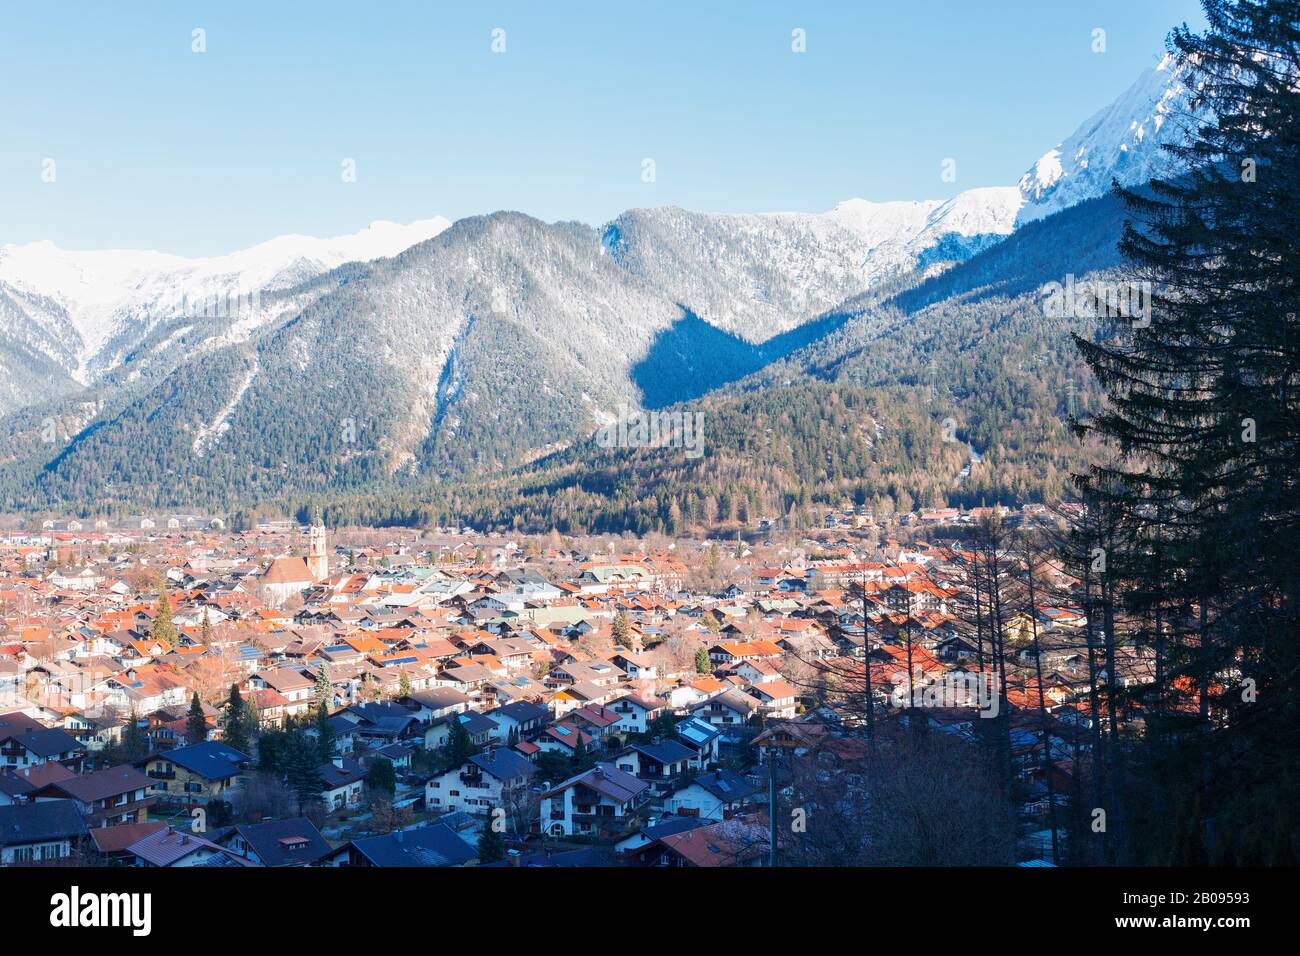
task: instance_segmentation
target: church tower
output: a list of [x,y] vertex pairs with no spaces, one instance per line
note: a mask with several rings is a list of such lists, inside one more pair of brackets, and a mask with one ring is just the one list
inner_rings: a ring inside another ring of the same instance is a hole
[[311,525],[309,531],[309,553],[307,559],[307,565],[314,581],[319,581],[327,577],[329,573],[329,559],[327,550],[326,529],[322,523],[317,522]]

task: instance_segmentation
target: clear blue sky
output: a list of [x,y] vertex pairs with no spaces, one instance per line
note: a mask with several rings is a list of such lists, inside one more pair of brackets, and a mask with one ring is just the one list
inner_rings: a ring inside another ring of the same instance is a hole
[[[222,254],[289,231],[321,236],[350,233],[377,219],[455,218],[507,208],[545,218],[602,223],[628,207],[672,204],[715,211],[824,210],[853,195],[876,200],[942,198],[975,185],[1012,185],[1028,165],[1127,87],[1161,53],[1167,29],[1185,20],[1202,25],[1197,0],[861,0],[857,2],[455,3],[342,2],[280,3],[48,3],[6,3],[0,13],[0,243],[51,239],[66,248],[151,248],[188,255]],[[807,53],[791,53],[791,29],[806,29]],[[957,159],[957,183],[941,182],[940,162]],[[193,28],[206,29],[207,53],[191,53]],[[491,53],[491,30],[506,30],[506,53]],[[1106,53],[1091,52],[1091,32],[1106,29]],[[55,159],[56,182],[41,183],[42,160]],[[642,159],[656,160],[656,182],[642,182]],[[356,159],[356,182],[342,182],[343,159]]]

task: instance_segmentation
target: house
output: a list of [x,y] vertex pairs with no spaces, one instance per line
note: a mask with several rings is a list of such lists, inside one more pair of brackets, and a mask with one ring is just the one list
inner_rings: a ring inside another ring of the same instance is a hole
[[72,800],[54,800],[37,803],[0,807],[0,865],[47,862],[67,859],[72,857],[80,842],[87,835],[87,825]]
[[128,851],[128,847],[139,840],[166,828],[168,824],[163,821],[153,820],[140,823],[121,824],[99,828],[92,828],[89,832],[92,847],[105,863],[124,863],[128,865],[134,863],[134,857]]
[[702,817],[692,816],[667,815],[642,827],[634,833],[622,839],[615,844],[615,849],[624,854],[631,853],[664,836],[708,825],[710,821]]
[[726,642],[713,645],[709,650],[709,659],[716,665],[731,664],[745,659],[756,660],[777,660],[783,655],[782,649],[773,642],[765,640],[754,640],[752,641]]
[[557,724],[546,729],[533,743],[543,752],[557,752],[571,758],[575,753],[579,743],[589,751],[596,740],[591,735],[575,727],[564,724]]
[[434,823],[423,827],[397,831],[387,835],[354,840],[335,850],[326,860],[327,865],[342,867],[435,867],[463,866],[477,859],[477,850],[444,823]]
[[645,656],[628,653],[618,653],[611,658],[612,663],[622,669],[631,680],[655,680],[658,676],[657,666]]
[[449,741],[453,725],[459,725],[465,730],[472,744],[477,747],[485,746],[493,739],[501,739],[499,726],[494,719],[484,714],[472,711],[455,714],[430,726],[424,733],[424,747],[428,750],[436,750],[446,745]]
[[545,726],[550,716],[549,710],[543,706],[526,701],[515,701],[487,712],[486,716],[497,724],[498,734],[503,741],[509,740],[513,732],[517,739],[525,739],[541,731]]
[[137,766],[143,765],[146,773],[154,782],[154,791],[166,800],[191,804],[206,803],[213,799],[228,799],[239,781],[243,765],[250,761],[250,757],[220,742],[208,741],[158,753],[138,762]]
[[425,804],[427,809],[438,811],[462,810],[485,814],[495,807],[507,807],[518,801],[537,770],[526,757],[511,749],[497,747],[471,757],[463,764],[429,780],[425,789]]
[[616,732],[621,719],[620,714],[601,704],[592,703],[570,712],[565,719],[565,723],[589,734],[597,741],[603,741]]
[[546,833],[554,836],[622,833],[640,820],[639,812],[649,788],[648,784],[606,762],[598,762],[596,766],[572,777],[542,794],[540,810],[540,824]]
[[665,811],[684,816],[697,817],[717,821],[726,820],[749,809],[751,797],[762,789],[729,769],[720,769],[693,779],[664,799],[663,806]]
[[19,711],[0,715],[0,768],[20,769],[54,761],[72,770],[79,770],[85,754],[84,748],[76,738],[60,729],[48,728]]
[[148,776],[130,765],[120,765],[47,784],[32,795],[32,800],[39,801],[68,799],[73,800],[91,828],[101,828],[114,825],[148,821],[148,809],[158,800],[152,788],[153,782]]
[[466,712],[470,707],[470,699],[454,687],[434,687],[428,689],[412,693],[398,702],[412,709],[413,713],[420,722],[427,725],[453,714]]
[[141,838],[127,847],[126,851],[133,859],[136,867],[255,866],[253,862],[197,833],[169,826]]
[[260,823],[237,825],[217,842],[253,862],[265,867],[296,867],[314,865],[334,851],[313,823],[303,817]]
[[353,725],[353,733],[358,740],[371,746],[380,746],[418,735],[422,729],[421,721],[414,713],[401,705],[390,702],[372,702],[349,706],[334,716]]
[[708,721],[716,727],[728,729],[737,728],[747,723],[761,708],[757,700],[738,690],[732,689],[687,707],[689,715]]
[[17,771],[0,769],[0,806],[28,803],[36,792],[49,784],[77,777],[74,773],[56,762],[50,761],[45,763],[32,766]]
[[83,748],[89,752],[98,752],[120,743],[123,729],[125,724],[122,719],[106,715],[92,716],[79,713],[74,713],[65,716],[63,729],[76,738]]
[[763,864],[769,853],[770,844],[766,823],[758,818],[737,818],[664,835],[631,854],[634,861],[642,866],[701,867],[758,866]]
[[798,689],[783,679],[779,679],[755,684],[749,688],[748,694],[759,701],[761,714],[771,718],[790,719],[796,717]]
[[335,755],[330,763],[323,764],[318,768],[322,786],[321,796],[325,807],[329,810],[351,809],[360,806],[364,785],[369,772],[357,761],[344,755]]
[[691,765],[694,769],[703,770],[717,761],[721,736],[721,731],[709,722],[696,717],[689,717],[678,722],[673,729],[675,737],[692,751]]
[[629,745],[616,757],[618,768],[650,784],[655,795],[669,791],[684,778],[689,769],[693,751],[674,739],[662,740],[657,738],[650,743]]
[[648,732],[651,724],[662,711],[662,704],[656,700],[650,700],[634,695],[629,694],[608,704],[605,709],[618,715],[619,719],[615,729],[624,734]]

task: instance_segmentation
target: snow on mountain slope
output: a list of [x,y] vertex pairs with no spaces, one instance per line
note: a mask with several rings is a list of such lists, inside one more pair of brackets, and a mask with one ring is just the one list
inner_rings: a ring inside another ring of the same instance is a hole
[[667,293],[706,322],[757,344],[822,314],[889,275],[914,269],[921,254],[952,234],[966,238],[1009,234],[1022,201],[1019,191],[1012,187],[971,190],[947,201],[884,202],[850,199],[826,213],[713,214],[692,212],[674,207],[628,210],[604,228],[604,245],[615,262]]
[[1113,177],[1128,187],[1172,171],[1176,161],[1160,146],[1183,137],[1189,118],[1190,91],[1185,83],[1185,70],[1177,66],[1172,56],[1167,54],[1157,67],[1145,71],[1123,95],[1079,126],[1066,140],[1042,156],[1022,177],[1018,186],[1025,203],[1018,218],[1021,223],[1038,219],[1109,191]]
[[[120,363],[124,354],[147,336],[160,320],[181,316],[207,317],[232,302],[245,301],[265,291],[287,288],[346,263],[390,257],[445,230],[451,222],[439,217],[406,225],[380,221],[353,235],[324,239],[295,235],[284,236],[225,256],[191,259],[150,251],[66,251],[49,242],[0,246],[0,284],[26,299],[43,303],[44,309],[64,315],[77,339],[71,354],[56,359],[84,384]],[[67,343],[66,329],[56,339]]]

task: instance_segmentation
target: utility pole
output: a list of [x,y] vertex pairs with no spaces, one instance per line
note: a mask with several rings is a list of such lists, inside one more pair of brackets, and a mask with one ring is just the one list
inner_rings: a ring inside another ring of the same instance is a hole
[[777,791],[775,771],[775,744],[769,744],[768,751],[769,785],[769,867],[775,868],[777,864]]
[[867,584],[866,567],[862,569],[861,590],[863,651],[865,687],[865,699],[867,732],[868,742],[874,741],[874,701],[870,670],[870,649],[867,628]]

